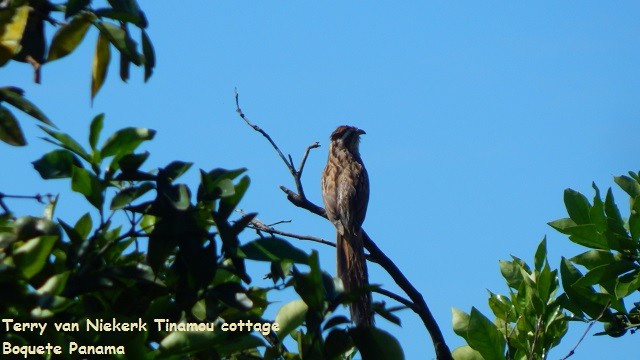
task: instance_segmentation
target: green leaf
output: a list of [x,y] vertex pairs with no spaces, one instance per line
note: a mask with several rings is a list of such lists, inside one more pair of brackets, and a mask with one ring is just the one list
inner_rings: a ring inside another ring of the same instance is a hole
[[576,320],[583,321],[587,321],[580,307],[576,304],[568,297],[566,293],[564,293],[557,297],[558,298],[554,301],[558,304],[564,309],[572,313],[571,319]]
[[70,22],[60,27],[53,37],[50,48],[47,61],[50,62],[63,57],[74,51],[83,39],[91,23],[92,17],[89,13],[85,13],[73,17]]
[[131,62],[127,56],[124,53],[120,52],[120,56],[119,67],[120,71],[119,72],[121,80],[126,83],[129,80],[130,76],[130,66]]
[[616,258],[613,253],[605,250],[590,250],[574,257],[570,259],[570,261],[580,265],[584,266],[588,269],[593,269],[593,268],[613,262]]
[[397,339],[387,332],[383,330],[373,327],[359,327],[349,329],[349,333],[351,336],[363,359],[372,360],[389,360],[387,359],[401,360],[405,358],[404,353]]
[[152,76],[155,65],[155,54],[153,46],[146,32],[147,31],[142,30],[142,49],[145,61],[144,62],[145,73],[145,77],[144,81],[147,82],[150,77]]
[[235,236],[236,236],[242,232],[253,220],[256,217],[257,213],[250,213],[242,216],[239,220],[235,221],[230,230],[231,233]]
[[136,0],[109,0],[109,3],[112,7],[112,9],[103,9],[107,11],[110,10],[112,14],[108,14],[118,20],[132,23],[141,28],[146,28],[148,24],[146,18],[144,14],[141,10]]
[[640,196],[640,185],[637,181],[627,176],[624,175],[620,176],[614,177],[614,181],[618,184],[620,188],[626,192],[631,198],[635,198]]
[[92,101],[101,88],[105,80],[108,70],[108,66],[110,62],[111,58],[109,43],[107,37],[100,33],[96,44],[96,48],[93,60],[92,67],[91,96]]
[[105,22],[97,22],[96,26],[104,36],[106,36],[109,40],[120,52],[123,57],[127,60],[129,60],[136,65],[140,65],[141,61],[140,56],[135,49],[136,45],[129,35],[128,31],[115,25]]
[[46,263],[53,247],[58,240],[59,236],[41,236],[29,240],[13,251],[13,257],[18,269],[19,269],[25,278],[30,279],[41,271]]
[[590,205],[587,198],[580,193],[571,189],[566,189],[564,193],[564,200],[567,211],[571,219],[578,225],[587,224],[591,223],[589,214],[590,210]]
[[518,289],[523,280],[522,275],[520,271],[520,267],[514,262],[505,261],[504,259],[499,261],[500,270],[507,283],[511,288]]
[[[40,83],[40,73],[37,66],[45,62],[44,61],[46,46],[46,41],[44,32],[45,28],[44,22],[47,17],[43,15],[49,13],[42,3],[37,5],[32,2],[30,2],[35,9],[31,9],[22,37],[18,53],[13,58],[13,60],[34,64],[34,83]],[[17,5],[16,0],[11,2]],[[38,13],[43,14],[38,17]]]
[[504,353],[506,342],[503,336],[493,323],[474,307],[472,308],[469,320],[469,326],[467,334],[468,338],[468,344],[482,355],[485,359],[504,359]]
[[188,171],[193,164],[194,163],[178,161],[173,161],[168,165],[160,170],[161,176],[165,177],[171,181],[174,181],[187,171]]
[[629,219],[629,228],[632,238],[634,242],[638,242],[640,238],[640,198],[633,198],[632,203],[631,213]]
[[616,284],[615,291],[615,295],[620,299],[626,297],[640,288],[640,272],[637,268],[632,272],[624,275],[619,278]]
[[0,105],[0,140],[10,145],[17,146],[22,146],[26,145],[26,141],[23,134],[19,124],[16,119],[10,111],[6,108]]
[[557,288],[557,271],[551,271],[547,263],[540,272],[538,278],[536,282],[536,289],[541,300],[544,305],[548,304],[553,293]]
[[154,130],[143,128],[136,128],[130,127],[119,130],[106,140],[101,150],[102,157],[104,158],[115,155],[122,156],[131,153],[144,141],[153,139],[156,132]]
[[224,355],[253,348],[260,346],[264,346],[264,341],[254,335],[249,334],[245,335],[239,335],[229,331],[225,332],[217,329],[214,332],[204,331],[173,332],[166,336],[160,343],[158,359],[170,358],[172,356],[177,356],[191,354],[204,350],[214,348],[219,355]]
[[458,360],[485,360],[480,353],[469,346],[465,345],[455,349],[452,353],[453,359]]
[[0,12],[0,66],[4,65],[16,55],[20,49],[20,45],[29,15],[30,8],[29,4],[12,9],[8,9]]
[[594,181],[592,183],[592,188],[594,189],[595,193],[593,201],[593,205],[590,211],[590,218],[593,224],[595,224],[598,232],[602,232],[606,231],[607,227],[606,217],[604,211],[604,205],[601,199],[600,192]]
[[89,141],[91,148],[95,150],[99,139],[100,134],[103,128],[104,120],[105,115],[102,113],[96,116],[95,116],[91,123],[90,128]]
[[596,226],[593,224],[586,224],[582,225],[579,225],[565,229],[566,232],[570,235],[569,240],[580,245],[591,248],[598,249],[609,249],[610,245],[606,237],[602,234],[598,232]]
[[241,200],[248,188],[250,183],[250,180],[248,176],[243,176],[240,180],[237,185],[234,186],[235,190],[233,194],[229,196],[223,197],[220,202],[219,209],[218,211],[221,216],[226,219],[229,217]]
[[123,208],[135,200],[149,191],[155,188],[153,184],[149,182],[144,182],[138,186],[133,186],[122,190],[116,194],[112,200],[110,207],[111,210],[115,210]]
[[306,303],[302,300],[294,300],[281,307],[276,315],[275,322],[279,324],[278,338],[283,339],[300,326],[304,322],[308,307]]
[[293,272],[294,281],[294,289],[311,309],[317,312],[324,311],[325,290],[323,284],[322,273],[320,269],[318,255],[317,251],[314,250],[309,258],[309,264],[310,272],[306,274],[303,274],[296,271]]
[[547,255],[546,237],[546,235],[540,243],[535,253],[534,260],[534,265],[536,270],[541,271],[544,265],[545,260]]
[[67,134],[60,132],[55,131],[42,126],[39,126],[42,130],[48,134],[60,143],[57,143],[49,139],[44,139],[58,146],[66,149],[71,151],[79,156],[83,159],[89,162],[91,160],[88,154],[80,144],[75,140]]
[[496,317],[505,321],[514,322],[516,321],[516,313],[512,303],[508,298],[502,295],[496,294],[490,292],[489,302],[489,306]]
[[66,5],[65,14],[65,18],[68,18],[75,15],[79,12],[87,7],[91,2],[91,0],[69,0]]
[[581,245],[593,248],[602,249],[608,249],[609,247],[607,239],[601,232],[599,232],[595,224],[589,224],[577,225],[572,219],[564,218],[548,223],[551,227],[564,234],[570,235],[570,240]]
[[213,201],[223,197],[232,196],[235,192],[235,188],[232,180],[233,180],[247,170],[244,168],[233,170],[229,170],[217,168],[208,172],[201,170],[200,171],[201,182],[199,186],[197,196],[198,202],[207,201]]
[[150,266],[157,272],[162,269],[168,256],[172,254],[178,244],[178,240],[175,235],[174,222],[165,218],[161,218],[155,222],[149,238],[147,257],[147,260]]
[[626,231],[624,227],[624,221],[623,221],[618,208],[614,200],[613,194],[611,188],[609,188],[605,200],[605,212],[607,217],[608,229],[614,233],[624,235],[626,235]]
[[574,227],[578,225],[571,219],[569,218],[563,218],[548,223],[548,225],[555,229],[556,230],[564,234],[569,234],[568,229],[569,229]]
[[134,24],[142,29],[142,28],[146,27],[146,19],[139,14],[135,14],[128,12],[118,11],[111,8],[101,8],[94,11],[97,16]]
[[72,181],[72,190],[81,194],[95,207],[99,210],[101,209],[104,202],[104,193],[103,195],[104,188],[99,179],[93,174],[82,168],[74,166],[73,168]]
[[251,334],[238,337],[236,337],[229,335],[227,340],[216,346],[216,352],[223,356],[244,352],[257,347],[265,347],[265,341],[255,335]]
[[244,256],[243,257],[247,259],[259,261],[278,262],[289,260],[293,261],[294,263],[305,264],[309,264],[309,257],[306,253],[290,244],[289,242],[278,238],[270,237],[255,240],[244,245],[240,248]]
[[47,219],[49,221],[53,221],[53,218],[59,197],[59,195],[56,195],[45,207],[43,214],[43,218]]
[[180,184],[167,188],[163,195],[166,196],[169,201],[174,207],[176,209],[182,211],[187,210],[191,206],[190,199],[190,191],[188,187],[184,184]]
[[638,267],[634,262],[623,260],[616,261],[593,268],[571,286],[576,287],[583,287],[590,286],[615,279],[619,276],[633,270],[637,271]]
[[[600,316],[606,304],[610,301],[610,297],[605,294],[598,294],[590,287],[581,287],[577,288],[572,286],[583,277],[582,273],[566,259],[563,256],[560,266],[560,270],[563,288],[569,299],[582,311],[594,319]],[[603,319],[611,318],[611,311],[608,309],[604,312]]]
[[43,179],[51,179],[68,178],[72,176],[74,166],[82,168],[82,162],[73,154],[70,151],[59,149],[50,152],[44,155],[39,159],[31,163]]
[[89,235],[93,227],[92,220],[90,214],[87,212],[78,220],[74,226],[74,228],[79,235],[82,239],[86,239]]
[[638,243],[634,241],[630,238],[628,234],[618,234],[608,231],[604,234],[607,241],[607,245],[605,249],[615,250],[622,253],[635,252],[638,248]]
[[144,153],[136,154],[128,154],[123,156],[118,162],[118,167],[124,172],[133,172],[137,171],[140,167],[149,157],[150,153],[145,151]]
[[341,355],[350,350],[354,345],[348,333],[343,329],[333,329],[327,336],[325,341],[324,350],[324,354],[325,358],[330,359],[342,359]]
[[470,317],[468,314],[454,307],[452,310],[452,322],[454,331],[457,335],[462,337],[468,342],[467,333],[468,335]]
[[5,102],[11,105],[25,113],[42,122],[50,126],[55,128],[55,126],[43,112],[37,107],[23,96],[24,92],[22,89],[14,87],[0,87],[0,102]]
[[249,311],[253,306],[253,302],[247,295],[247,290],[240,284],[236,282],[227,282],[214,287],[211,291],[213,294],[225,304],[241,311]]
[[64,290],[71,271],[66,271],[59,274],[57,274],[51,277],[40,287],[36,290],[38,294],[43,295],[47,294],[50,295],[60,295]]

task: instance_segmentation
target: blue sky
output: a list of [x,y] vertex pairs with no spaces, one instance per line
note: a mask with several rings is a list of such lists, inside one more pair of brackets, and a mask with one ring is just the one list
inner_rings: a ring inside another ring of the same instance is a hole
[[[91,60],[97,34],[92,30],[76,53],[43,67],[42,85],[31,84],[31,69],[13,64],[1,70],[3,83],[22,87],[59,127],[77,138],[86,140],[90,118],[106,111],[105,135],[127,125],[158,129],[155,140],[144,147],[151,152],[150,166],[161,166],[177,159],[195,162],[196,169],[247,167],[253,183],[241,208],[258,213],[265,223],[292,219],[280,229],[334,240],[331,224],[288,203],[277,186],[294,184],[271,146],[236,117],[233,91],[237,86],[246,116],[267,130],[282,149],[298,162],[306,146],[318,140],[323,146],[311,152],[303,178],[309,199],[321,203],[319,179],[325,162],[328,136],[337,125],[352,124],[367,130],[360,149],[371,178],[371,198],[364,228],[423,294],[452,349],[465,342],[451,331],[451,306],[468,312],[473,305],[488,315],[487,291],[506,293],[497,262],[514,254],[530,262],[541,237],[548,235],[550,264],[557,268],[561,256],[573,256],[582,250],[545,224],[565,215],[561,193],[569,186],[592,198],[592,180],[603,190],[614,185],[612,177],[640,168],[636,155],[640,120],[640,61],[638,2],[599,3],[425,2],[420,1],[361,3],[236,2],[186,1],[181,9],[152,1],[140,1],[150,22],[149,32],[158,58],[154,77],[143,85],[141,69],[132,69],[129,85],[119,82],[116,60],[101,91],[91,107],[89,93]],[[43,135],[29,118],[20,117],[30,145],[19,149],[0,143],[6,168],[12,171],[1,179],[1,191],[13,194],[62,193],[58,217],[76,219],[86,204],[70,191],[68,181],[42,181],[29,163],[53,147],[37,138]],[[381,319],[378,325],[396,335],[410,360],[434,356],[430,341],[417,316],[405,310],[402,329]],[[605,358],[614,346],[621,359],[633,359],[638,343],[629,335],[619,339],[587,336],[574,358]],[[550,356],[561,359],[574,346],[586,326],[571,323],[570,332]],[[319,249],[324,269],[334,270],[333,249],[293,241],[305,250]],[[392,280],[377,265],[370,265],[370,281],[398,292]],[[40,213],[38,207],[23,200],[8,203],[18,213]],[[620,191],[614,190],[621,211],[628,216],[627,200]],[[197,185],[197,170],[183,178],[189,185]]]

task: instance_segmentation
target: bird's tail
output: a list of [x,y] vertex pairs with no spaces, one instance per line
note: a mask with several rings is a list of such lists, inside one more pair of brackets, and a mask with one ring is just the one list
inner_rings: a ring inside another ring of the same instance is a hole
[[[345,290],[349,292],[357,289],[361,289],[368,286],[368,272],[361,232],[360,231],[356,234],[337,235],[337,269],[338,275],[342,280]],[[369,291],[363,291],[357,300],[350,305],[350,310],[352,321],[358,326],[363,325],[368,326],[372,326],[374,322],[372,307],[371,296]]]

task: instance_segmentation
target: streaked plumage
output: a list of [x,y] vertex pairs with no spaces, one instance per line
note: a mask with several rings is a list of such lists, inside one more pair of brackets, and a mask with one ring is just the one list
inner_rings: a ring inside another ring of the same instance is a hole
[[[331,134],[328,161],[322,176],[322,194],[327,216],[337,229],[337,272],[347,291],[364,287],[368,285],[368,274],[362,238],[361,227],[366,215],[369,197],[369,182],[368,175],[359,153],[359,137],[364,131],[352,126],[340,126]],[[350,307],[352,320],[358,325],[374,325],[370,293],[366,292],[355,302]]]

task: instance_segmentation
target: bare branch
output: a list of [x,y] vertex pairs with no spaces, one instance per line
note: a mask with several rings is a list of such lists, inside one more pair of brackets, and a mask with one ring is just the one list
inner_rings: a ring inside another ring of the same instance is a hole
[[318,215],[326,218],[326,214],[324,208],[318,206],[311,202],[305,197],[300,195],[300,193],[296,193],[284,186],[280,186],[280,189],[286,194],[289,201],[296,206],[307,210]]
[[295,176],[296,171],[295,170],[292,162],[289,162],[281,151],[272,139],[268,133],[267,133],[258,126],[250,122],[241,109],[239,105],[239,95],[236,89],[235,93],[236,111],[239,115],[248,125],[261,134],[269,141],[272,146],[277,152],[280,157],[287,166],[290,172]]
[[316,142],[308,146],[302,159],[300,166],[299,167],[298,174],[301,178],[302,172],[309,154],[311,149],[312,149],[320,147],[320,143],[318,142]]
[[2,208],[5,213],[8,214],[10,213],[10,210],[4,202],[2,198],[0,198],[0,208]]
[[268,224],[266,225],[270,227],[271,227],[281,224],[287,223],[291,223],[293,221],[291,220],[281,220],[274,223]]
[[[274,235],[274,234],[297,239],[302,240],[306,240],[315,242],[334,247],[337,245],[332,242],[316,237],[309,235],[302,235],[279,230],[272,227],[264,223],[258,219],[255,218],[251,220],[249,227],[256,230],[268,233]],[[236,210],[244,215],[246,213],[242,210]]]
[[422,295],[409,281],[391,259],[387,257],[385,253],[381,251],[364,230],[362,232],[364,245],[370,254],[370,260],[377,263],[385,269],[397,284],[409,297],[413,302],[416,307],[411,309],[418,314],[431,336],[438,360],[453,360],[452,356],[439,327],[436,321],[426,303]]
[[301,183],[301,177],[306,160],[311,149],[320,147],[319,142],[315,142],[307,147],[299,168],[300,169],[295,168],[293,160],[290,154],[288,156],[288,160],[267,132],[258,126],[250,122],[240,107],[239,102],[239,95],[236,89],[235,93],[236,111],[243,120],[251,127],[265,137],[276,151],[289,170],[294,180],[298,194],[304,198],[305,197],[303,187]]
[[598,316],[597,318],[592,320],[585,331],[572,350],[564,357],[560,360],[565,360],[574,355],[576,350],[581,343],[583,341],[587,334],[596,322],[601,319],[604,315],[606,311],[610,306],[610,302],[608,302],[605,306],[602,311]]
[[[301,179],[303,170],[306,163],[307,158],[311,149],[317,148],[320,147],[319,141],[314,143],[308,146],[304,154],[299,167],[294,176],[294,178],[297,190],[299,194],[303,197],[305,197],[304,190],[301,183]],[[291,160],[293,164],[293,160],[291,159]]]
[[0,192],[0,207],[6,214],[10,214],[10,210],[4,201],[5,198],[18,199],[27,199],[34,200],[42,204],[46,204],[43,198],[46,198],[50,204],[54,196],[55,195],[48,193],[43,195],[39,194],[33,195],[11,195]]
[[289,153],[288,155],[289,165],[290,163],[293,167],[293,159]]
[[[399,269],[392,260],[387,257],[376,245],[363,229],[363,238],[364,246],[370,252],[369,260],[377,263],[384,268],[396,283],[409,297],[413,303],[410,308],[421,318],[432,339],[436,354],[437,360],[453,360],[452,355],[445,341],[441,331],[427,305],[422,295],[409,281]],[[303,166],[311,148],[315,148],[312,144],[306,151],[299,171],[295,170],[292,163],[287,160],[268,134],[258,126],[249,122],[239,106],[238,101],[238,95],[236,91],[236,100],[237,112],[244,121],[255,130],[259,132],[269,141],[285,163],[294,178],[296,186],[297,193],[284,186],[279,187],[286,195],[288,200],[294,205],[326,218],[325,210],[321,207],[308,200],[304,194],[303,188],[300,179]]]
[[380,288],[376,288],[378,289],[373,289],[372,292],[375,292],[381,294],[390,298],[404,305],[408,308],[411,309],[415,312],[417,312],[415,304],[409,300],[388,290]]

